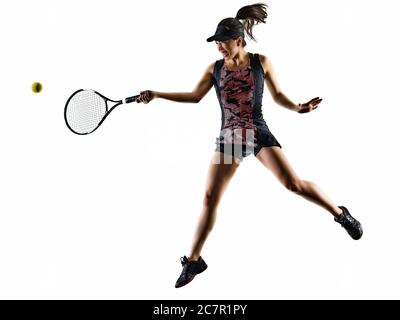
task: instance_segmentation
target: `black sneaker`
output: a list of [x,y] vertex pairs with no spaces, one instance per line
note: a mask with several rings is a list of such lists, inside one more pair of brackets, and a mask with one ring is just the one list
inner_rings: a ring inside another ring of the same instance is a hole
[[341,224],[341,226],[345,228],[348,234],[355,240],[356,240],[360,239],[363,233],[363,229],[362,228],[361,223],[351,216],[348,210],[343,206],[339,206],[340,209],[342,209],[342,214],[337,217],[334,218],[335,221]]
[[189,261],[187,257],[185,256],[181,258],[181,263],[183,267],[183,269],[180,276],[176,282],[175,287],[176,288],[182,287],[192,281],[196,275],[206,270],[207,269],[207,265],[204,260],[200,256],[197,261]]

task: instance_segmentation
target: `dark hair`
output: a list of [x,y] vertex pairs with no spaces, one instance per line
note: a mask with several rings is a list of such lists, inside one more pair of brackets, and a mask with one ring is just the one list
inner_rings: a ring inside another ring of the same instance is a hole
[[[218,26],[227,26],[234,30],[238,33],[242,33],[245,31],[249,38],[256,41],[252,31],[254,25],[261,23],[265,23],[265,19],[266,19],[268,15],[266,9],[268,6],[263,3],[256,3],[256,4],[245,6],[238,10],[235,18],[228,18],[221,20]],[[243,46],[246,46],[246,42],[243,37]],[[242,19],[242,22],[238,21]]]

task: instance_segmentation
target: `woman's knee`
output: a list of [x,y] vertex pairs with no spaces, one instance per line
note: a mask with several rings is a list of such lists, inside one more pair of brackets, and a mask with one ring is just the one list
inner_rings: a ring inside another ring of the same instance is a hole
[[203,200],[203,206],[210,209],[216,207],[218,202],[218,197],[215,193],[215,192],[210,191],[206,191]]
[[284,183],[285,188],[292,192],[296,193],[297,194],[301,194],[303,191],[303,182],[301,179],[297,178],[291,178],[289,179],[285,179],[283,185]]

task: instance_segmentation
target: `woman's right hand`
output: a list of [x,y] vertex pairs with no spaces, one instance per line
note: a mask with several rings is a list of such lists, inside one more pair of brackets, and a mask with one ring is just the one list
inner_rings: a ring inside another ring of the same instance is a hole
[[136,101],[137,103],[141,103],[141,102],[146,104],[148,103],[155,98],[155,95],[153,91],[149,90],[144,90],[146,91],[140,91],[140,95],[137,99]]

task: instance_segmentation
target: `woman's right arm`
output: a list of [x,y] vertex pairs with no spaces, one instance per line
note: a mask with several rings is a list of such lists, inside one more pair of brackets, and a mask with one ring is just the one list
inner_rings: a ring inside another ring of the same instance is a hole
[[160,98],[164,99],[178,102],[191,103],[198,103],[206,94],[210,90],[212,86],[212,76],[215,62],[208,66],[205,72],[200,80],[197,85],[192,92],[161,92],[150,90],[141,91],[140,96],[137,100],[138,103],[142,102],[146,104],[155,98]]

